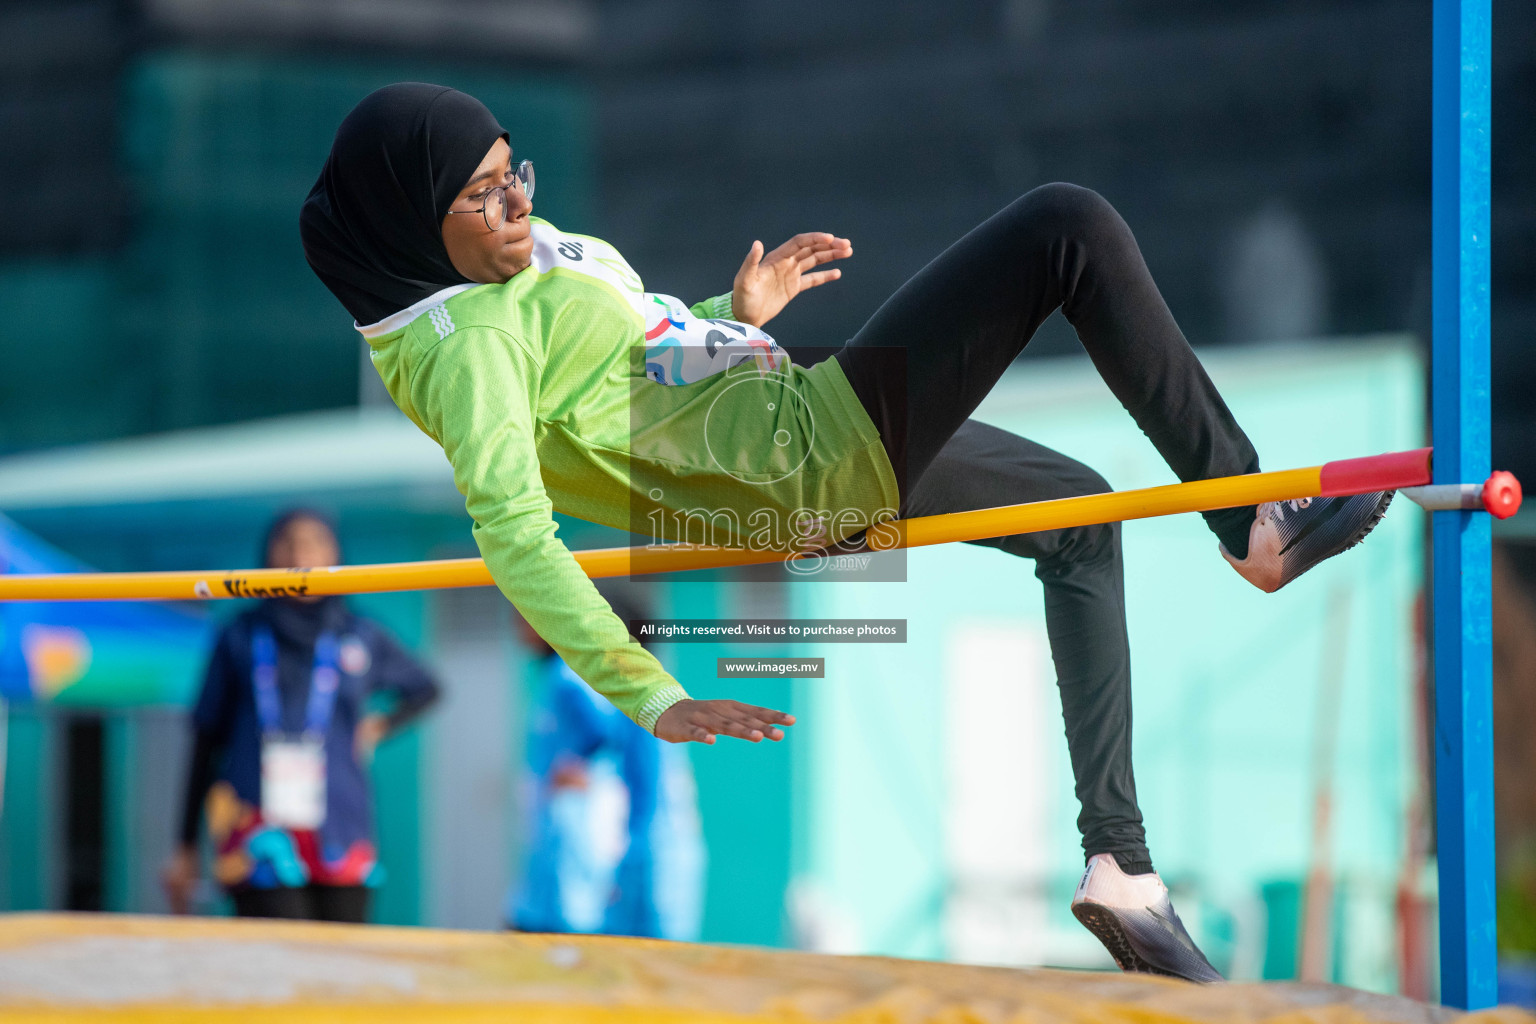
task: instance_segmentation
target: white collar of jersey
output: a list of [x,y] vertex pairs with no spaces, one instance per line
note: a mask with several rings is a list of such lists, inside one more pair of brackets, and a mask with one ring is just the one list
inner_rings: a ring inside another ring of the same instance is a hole
[[354,327],[366,340],[381,337],[404,328],[430,308],[440,304],[455,295],[479,286],[475,283],[465,283],[445,288],[422,299],[407,308],[369,325],[360,325],[354,322]]

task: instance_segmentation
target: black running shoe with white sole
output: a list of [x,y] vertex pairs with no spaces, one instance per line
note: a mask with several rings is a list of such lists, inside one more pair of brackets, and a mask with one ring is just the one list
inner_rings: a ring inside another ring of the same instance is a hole
[[1202,983],[1224,980],[1194,943],[1173,908],[1166,888],[1155,871],[1140,875],[1125,875],[1111,854],[1097,854],[1090,858],[1072,902],[1073,915],[1102,942],[1122,971],[1169,976]]
[[1394,492],[1384,491],[1348,497],[1310,498],[1260,504],[1250,532],[1248,556],[1242,560],[1235,559],[1223,544],[1220,549],[1223,556],[1240,575],[1264,592],[1274,592],[1324,560],[1359,544],[1383,517]]

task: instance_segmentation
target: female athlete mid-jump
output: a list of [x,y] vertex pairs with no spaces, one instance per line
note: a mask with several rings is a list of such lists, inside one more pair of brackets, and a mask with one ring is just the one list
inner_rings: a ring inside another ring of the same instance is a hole
[[[688,540],[690,524],[713,532],[701,540],[799,550],[843,543],[890,515],[927,515],[1109,491],[1100,475],[1063,455],[969,417],[1051,311],[1062,309],[1106,383],[1181,481],[1257,472],[1258,455],[1195,357],[1158,291],[1124,220],[1094,191],[1058,183],[1034,189],[949,246],[889,298],[832,359],[796,366],[762,329],[799,292],[835,280],[852,244],[828,233],[801,233],[769,253],[753,242],[729,292],[692,305],[649,291],[613,246],[532,217],[533,168],[483,104],[449,88],[407,82],[371,93],[345,119],[300,217],[305,254],[316,273],[355,318],[383,381],[399,408],[445,449],[491,575],[521,614],[579,675],[641,725],[669,742],[780,739],[792,716],[728,700],[695,700],[631,637],[557,536],[552,510],[670,540]],[[1013,536],[980,542],[1035,561],[1042,584],[1088,863],[1072,909],[1123,967],[1206,981],[1220,978],[1186,933],[1150,860],[1131,767],[1131,689],[1118,523]],[[1277,503],[1204,513],[1224,558],[1252,584],[1270,592],[1362,539],[1384,512],[1391,493]]]

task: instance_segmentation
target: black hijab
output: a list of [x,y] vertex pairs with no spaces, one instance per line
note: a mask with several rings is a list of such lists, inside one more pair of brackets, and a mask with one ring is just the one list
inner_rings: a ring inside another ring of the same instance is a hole
[[443,86],[399,82],[369,94],[347,115],[338,130],[326,162],[300,213],[300,232],[308,264],[360,324],[372,324],[442,289],[467,280],[454,269],[441,239],[441,223],[448,209],[496,140],[509,136],[483,104],[468,95]]

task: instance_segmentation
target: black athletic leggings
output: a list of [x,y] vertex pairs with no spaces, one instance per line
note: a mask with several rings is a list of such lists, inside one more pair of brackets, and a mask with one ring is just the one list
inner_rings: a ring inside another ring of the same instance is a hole
[[[1257,455],[1189,347],[1154,283],[1128,226],[1102,197],[1078,186],[1054,184],[1034,189],[960,239],[900,288],[835,356],[882,437],[899,482],[903,515],[926,515],[1108,491],[1107,482],[1090,469],[1045,447],[968,418],[1049,314],[1060,307],[1107,385],[1182,481],[1258,471]],[[977,542],[1034,560],[1045,594],[1047,626],[1081,810],[1078,823],[1086,853],[1112,852],[1125,864],[1150,864],[1132,773],[1130,676],[1119,524],[1020,535]],[[1252,507],[1205,514],[1212,531],[1245,549]]]
[[301,887],[282,887],[270,889],[242,889],[232,894],[236,914],[241,917],[312,920],[361,924],[367,922],[371,890],[363,886],[334,886],[308,885]]

